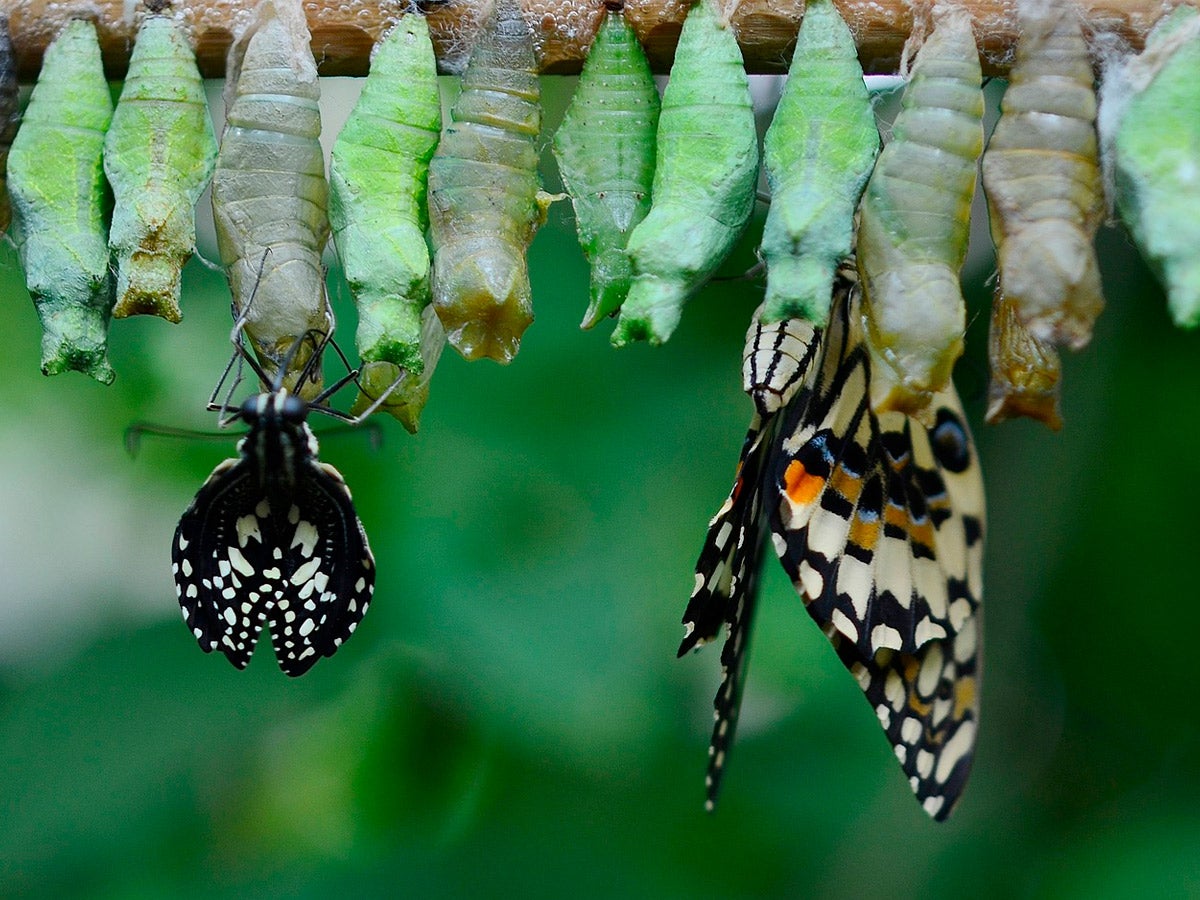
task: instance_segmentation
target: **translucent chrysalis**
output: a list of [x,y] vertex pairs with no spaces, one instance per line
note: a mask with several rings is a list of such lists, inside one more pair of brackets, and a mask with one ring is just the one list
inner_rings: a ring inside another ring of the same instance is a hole
[[0,235],[6,230],[10,221],[10,206],[7,191],[5,187],[8,152],[16,133],[18,122],[18,86],[14,51],[12,46],[7,16],[0,14]]
[[1029,0],[1020,6],[1021,35],[998,122],[982,160],[982,176],[998,258],[999,290],[1012,305],[1026,328],[1037,340],[1080,348],[1090,340],[1094,320],[1104,306],[1093,240],[1104,213],[1095,124],[1096,104],[1092,69],[1077,10],[1065,5]]
[[554,150],[565,187],[572,199],[580,242],[591,265],[590,301],[581,326],[589,329],[604,317],[616,313],[627,294],[634,271],[626,250],[629,234],[649,213],[660,102],[649,64],[636,35],[618,5],[607,10],[587,55],[574,96],[554,137]]
[[[321,254],[328,235],[324,160],[320,144],[319,83],[301,0],[261,0],[253,22],[230,50],[225,93],[227,120],[213,178],[213,210],[221,261],[227,270],[236,315],[245,318],[245,330],[269,379],[299,343],[302,349],[289,360],[293,370],[302,371],[312,350],[312,342],[299,340],[306,332],[330,332],[331,315],[326,296]],[[303,399],[310,399],[321,389],[319,376],[303,384]],[[291,390],[295,382],[290,372],[283,385]]]
[[683,304],[715,272],[745,228],[755,203],[759,155],[751,95],[737,38],[728,22],[723,20],[714,0],[700,0],[689,12],[680,35],[670,79],[664,95],[658,133],[651,213],[631,234],[627,247],[637,273],[611,340],[617,347],[639,339],[658,344],[668,339],[680,321]]
[[541,122],[540,97],[532,35],[516,0],[497,0],[490,20],[482,28],[462,77],[462,91],[451,112],[451,118],[429,167],[429,198],[431,242],[434,251],[433,301],[451,343],[466,359],[490,358],[502,363],[510,362],[519,349],[521,336],[534,317],[525,255],[545,212],[539,203],[537,139]]
[[[338,252],[358,308],[357,348],[365,365],[362,375],[366,389],[386,390],[404,372],[418,380],[425,366],[422,343],[422,312],[430,304],[430,260],[425,238],[427,222],[427,173],[441,130],[441,109],[434,52],[425,20],[417,14],[405,15],[376,48],[360,98],[333,146],[330,171],[330,219]],[[387,403],[382,408],[394,414],[406,410],[401,420],[415,428],[416,418],[409,413],[414,405]],[[445,337],[437,336],[438,353]]]
[[1053,344],[1039,340],[1024,325],[1015,304],[999,291],[993,302],[989,339],[989,358],[991,374],[988,391],[989,403],[985,417],[990,425],[1018,416],[1026,416],[1042,422],[1055,431],[1061,429],[1060,399],[1061,361]]
[[823,328],[827,319],[836,268],[853,250],[854,214],[879,149],[879,135],[853,37],[831,1],[813,0],[806,6],[785,87],[764,141],[764,165],[772,196],[762,238],[762,254],[767,266],[767,282],[763,320],[768,323],[798,316]]
[[201,79],[184,25],[171,16],[148,15],[142,22],[131,54],[128,73],[105,142],[104,168],[114,194],[114,210],[109,240],[117,272],[117,298],[113,313],[118,318],[138,314],[153,314],[177,323],[182,318],[179,306],[181,269],[195,248],[194,206],[210,180],[216,156],[217,146]]
[[948,386],[953,365],[962,351],[966,315],[958,275],[966,253],[977,162],[983,143],[981,69],[968,11],[954,6],[935,14],[936,26],[918,53],[894,125],[894,137],[880,155],[862,200],[856,257],[864,289],[865,342],[872,359],[871,403],[877,412],[893,410],[919,416],[929,425],[927,407],[934,394]]
[[104,137],[112,116],[112,99],[104,73],[95,25],[73,19],[49,47],[8,159],[8,187],[12,202],[12,233],[42,326],[42,372],[51,375],[74,369],[109,384],[116,376],[107,359],[107,331],[114,293],[109,268],[107,221],[112,202],[102,166]]
[[1200,12],[1195,7],[1184,4],[1159,21],[1147,39],[1143,53],[1118,70],[1106,73],[1100,121],[1106,159],[1112,168],[1116,206],[1140,250],[1165,287],[1172,316],[1177,324],[1188,328],[1200,324],[1200,222],[1200,181],[1196,176],[1200,152]]

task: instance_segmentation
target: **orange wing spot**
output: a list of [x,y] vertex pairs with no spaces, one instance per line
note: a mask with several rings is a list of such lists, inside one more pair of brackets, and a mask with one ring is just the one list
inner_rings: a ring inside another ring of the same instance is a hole
[[848,536],[848,541],[865,550],[872,550],[877,546],[880,530],[879,520],[865,521],[856,515],[852,521]]
[[901,507],[889,502],[884,506],[884,520],[886,524],[898,527],[908,532],[912,525],[911,515],[907,508]]
[[821,493],[825,486],[826,482],[824,478],[810,473],[806,470],[802,462],[795,460],[788,465],[784,475],[785,489],[790,500],[797,505],[806,506],[811,504]]
[[909,523],[909,532],[910,538],[914,543],[918,543],[932,550],[935,550],[935,532],[931,521],[927,520],[920,523]]
[[954,691],[955,699],[953,717],[956,721],[963,719],[967,711],[973,709],[976,703],[976,680],[972,677],[963,677],[956,682]]
[[920,672],[921,666],[920,660],[910,654],[903,654],[901,660],[900,667],[904,683],[908,688],[908,707],[924,720],[932,710],[932,703],[921,703],[916,687],[917,680]]
[[830,487],[835,490],[852,505],[856,505],[862,490],[863,482],[861,478],[848,473],[843,469],[837,468],[830,479]]

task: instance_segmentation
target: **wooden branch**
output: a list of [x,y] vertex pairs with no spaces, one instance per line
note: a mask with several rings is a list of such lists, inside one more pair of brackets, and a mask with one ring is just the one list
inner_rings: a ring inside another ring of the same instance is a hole
[[[36,76],[45,48],[70,16],[92,17],[99,26],[107,70],[113,80],[123,77],[136,25],[124,12],[141,4],[125,0],[7,0],[20,77],[28,82]],[[416,4],[410,0],[304,0],[322,75],[365,75],[371,46],[404,10]],[[527,18],[539,39],[544,73],[569,74],[577,72],[596,29],[603,6],[602,0],[523,0]],[[757,73],[783,72],[803,12],[804,0],[724,0],[741,43],[748,70]],[[882,75],[896,72],[903,44],[913,27],[913,9],[928,10],[928,0],[834,0],[855,35],[865,71]],[[193,28],[201,69],[207,77],[223,77],[226,49],[253,9],[253,0],[176,0],[176,5]],[[427,0],[428,15],[441,68],[446,73],[461,71],[481,14],[490,6],[489,0]],[[1094,36],[1113,36],[1139,49],[1150,26],[1176,3],[1171,0],[1078,0],[1089,29]],[[658,72],[668,72],[687,4],[684,0],[626,0],[626,11]],[[966,0],[973,13],[985,69],[989,74],[1004,74],[1016,36],[1016,0]]]

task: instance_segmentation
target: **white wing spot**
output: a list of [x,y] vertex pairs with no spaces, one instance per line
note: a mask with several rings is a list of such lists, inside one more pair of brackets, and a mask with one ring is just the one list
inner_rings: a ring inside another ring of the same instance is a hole
[[295,535],[291,543],[290,547],[301,546],[301,555],[308,557],[312,555],[319,536],[316,528],[309,521],[305,520],[300,522],[297,526]]
[[254,515],[248,515],[237,518],[235,525],[237,533],[238,546],[245,547],[251,537],[262,543],[262,536],[259,527],[259,518]]

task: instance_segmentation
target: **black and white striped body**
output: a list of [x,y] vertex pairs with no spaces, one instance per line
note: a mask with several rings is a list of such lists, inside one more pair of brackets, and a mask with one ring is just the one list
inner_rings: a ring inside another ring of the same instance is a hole
[[204,651],[221,650],[236,667],[245,668],[264,624],[269,624],[275,652],[281,668],[289,676],[303,675],[320,657],[332,655],[357,627],[368,607],[374,588],[374,563],[364,531],[353,506],[349,489],[336,469],[319,461],[315,437],[305,421],[310,405],[281,388],[246,399],[238,414],[251,428],[238,445],[238,456],[217,466],[180,519],[172,548],[174,578],[185,621]]

